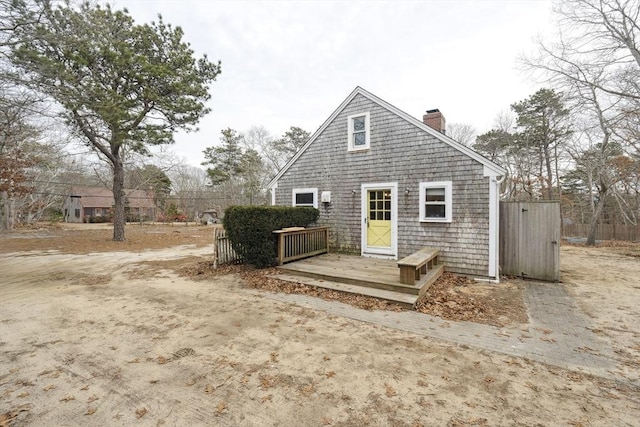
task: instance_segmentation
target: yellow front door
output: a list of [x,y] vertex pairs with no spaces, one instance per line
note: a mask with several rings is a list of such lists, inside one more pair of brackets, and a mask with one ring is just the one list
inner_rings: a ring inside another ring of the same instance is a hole
[[368,208],[367,215],[367,247],[391,247],[392,224],[391,217],[391,189],[386,190],[367,190],[367,204]]

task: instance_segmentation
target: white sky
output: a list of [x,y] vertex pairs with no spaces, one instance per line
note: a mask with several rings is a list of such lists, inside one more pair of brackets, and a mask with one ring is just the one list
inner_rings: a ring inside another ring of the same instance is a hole
[[291,126],[300,126],[313,134],[356,86],[360,86],[415,117],[421,118],[426,109],[439,108],[449,123],[471,123],[479,134],[491,129],[495,116],[513,103],[531,95],[540,86],[518,71],[516,61],[519,55],[533,50],[535,37],[551,31],[551,4],[549,0],[420,1],[277,1],[141,0],[115,0],[116,9],[126,7],[138,23],[149,22],[161,14],[166,22],[183,28],[187,40],[198,55],[206,53],[211,60],[222,60],[222,73],[212,85],[211,113],[201,120],[199,133],[177,135],[173,150],[193,165],[199,165],[203,159],[202,151],[207,147],[218,144],[221,130],[228,127],[244,132],[253,125],[262,125],[275,136],[280,136]]

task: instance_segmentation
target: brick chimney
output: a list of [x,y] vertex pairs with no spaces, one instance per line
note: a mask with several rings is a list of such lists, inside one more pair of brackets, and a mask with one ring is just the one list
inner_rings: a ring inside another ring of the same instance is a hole
[[438,109],[434,109],[430,110],[427,110],[425,115],[423,117],[423,122],[428,126],[444,134],[446,130],[446,122],[445,118],[442,114]]

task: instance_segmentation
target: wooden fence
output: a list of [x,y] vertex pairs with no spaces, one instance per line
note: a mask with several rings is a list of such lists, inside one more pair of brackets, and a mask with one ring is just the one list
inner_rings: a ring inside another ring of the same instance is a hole
[[551,281],[559,281],[560,202],[500,202],[500,245],[499,243],[501,274]]
[[214,231],[214,269],[219,265],[231,263],[242,263],[242,258],[235,251],[232,246],[231,241],[226,235],[224,228],[216,228]]
[[309,228],[295,227],[272,232],[278,237],[277,250],[278,265],[288,262],[324,253],[328,253],[328,245],[329,239],[328,237],[329,227],[317,227]]
[[[640,240],[640,224],[636,225],[612,224],[598,224],[597,228],[596,237],[597,240],[611,240],[632,241],[632,242]],[[565,224],[563,227],[563,237],[587,237],[589,232],[589,224]]]

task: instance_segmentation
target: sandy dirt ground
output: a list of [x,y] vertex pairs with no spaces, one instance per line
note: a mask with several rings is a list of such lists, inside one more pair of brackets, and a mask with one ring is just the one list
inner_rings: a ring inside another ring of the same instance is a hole
[[[620,377],[620,381],[606,380],[526,360],[471,348],[334,316],[270,299],[268,292],[247,286],[238,274],[219,275],[197,282],[158,265],[194,263],[211,255],[211,228],[178,226],[163,229],[127,227],[128,243],[111,243],[106,229],[33,230],[0,237],[0,425],[143,425],[353,426],[368,425],[421,426],[441,425],[456,426],[512,425],[533,426],[636,426],[640,417],[640,390]],[[598,248],[562,247],[562,280],[593,323],[594,330],[606,339],[630,367],[637,366],[640,349],[640,261],[638,248]]]
[[[593,249],[582,246],[563,246],[561,256],[561,278],[570,293],[574,296],[583,313],[589,317],[592,331],[608,342],[618,361],[617,373],[622,377],[640,382],[640,244],[616,244],[612,241],[610,245]],[[636,424],[640,425],[640,419]]]

